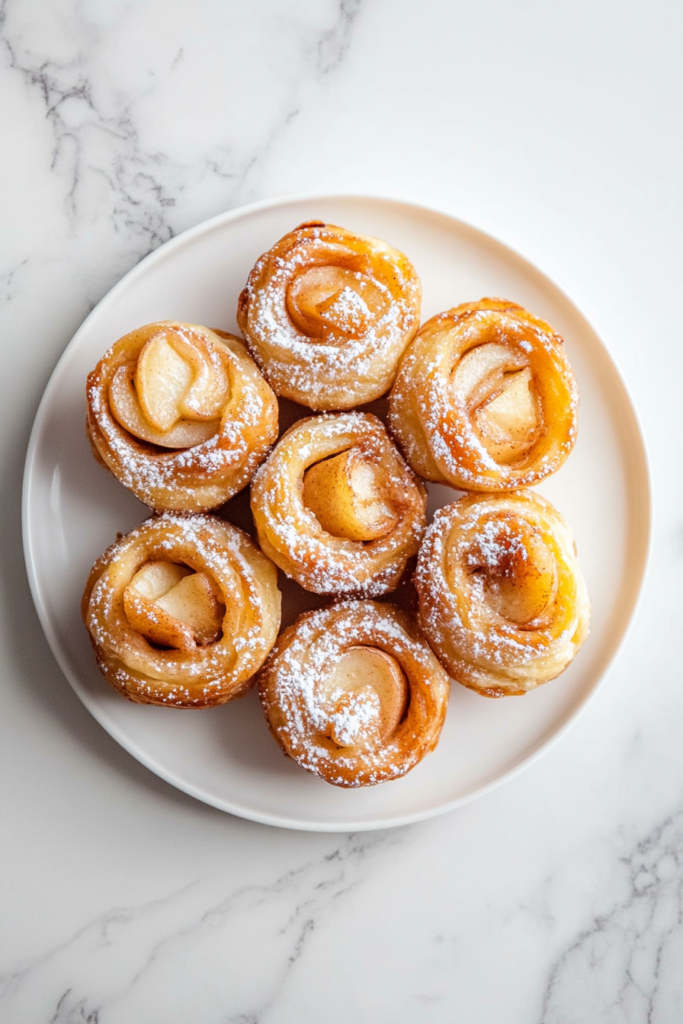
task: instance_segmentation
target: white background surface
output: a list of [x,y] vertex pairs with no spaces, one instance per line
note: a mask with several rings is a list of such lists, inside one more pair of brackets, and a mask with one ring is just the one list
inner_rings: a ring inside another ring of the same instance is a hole
[[[683,8],[671,2],[403,3],[396,0],[188,3],[6,0],[2,8],[0,81],[3,127],[0,311],[2,315],[2,729],[1,1024],[212,1024],[362,1021],[572,1024],[682,1020],[683,781],[681,631],[683,364],[680,317],[683,151],[681,131]],[[85,711],[59,673],[40,631],[24,578],[18,499],[25,448],[39,398],[58,356],[89,309],[126,270],[161,241],[208,216],[254,198],[319,189],[389,193],[443,208],[494,233],[532,259],[564,288],[597,328],[624,373],[646,432],[655,491],[655,538],[649,576],[632,633],[596,700],[560,746],[510,785],[449,816],[401,830],[352,836],[308,835],[248,824],[193,801],[160,782],[115,745]]]

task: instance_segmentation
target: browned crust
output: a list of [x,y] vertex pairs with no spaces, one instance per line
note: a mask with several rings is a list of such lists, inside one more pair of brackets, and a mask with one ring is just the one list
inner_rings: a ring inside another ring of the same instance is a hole
[[[403,461],[380,420],[370,413],[330,413],[299,421],[287,430],[252,482],[251,505],[260,545],[266,554],[285,572],[307,590],[324,594],[362,594],[374,596],[391,591],[398,586],[408,560],[416,554],[426,525],[426,493],[421,483]],[[306,469],[313,464],[357,445],[387,467],[392,489],[386,496],[397,513],[397,523],[386,536],[370,542],[354,541],[329,535],[303,505],[303,479]],[[290,543],[294,533],[297,543]]]
[[[421,285],[414,268],[405,255],[378,239],[356,234],[338,226],[320,221],[309,221],[295,228],[258,259],[238,300],[237,321],[252,354],[276,393],[315,410],[349,409],[380,397],[392,384],[400,358],[419,328]],[[292,322],[286,310],[286,295],[291,284],[306,270],[318,266],[361,268],[368,279],[377,282],[390,298],[391,316],[373,319],[371,328],[345,340],[340,336],[333,342],[317,343]]]
[[[446,715],[449,691],[448,677],[426,642],[415,619],[392,605],[366,601],[343,601],[303,615],[281,634],[259,676],[259,693],[270,731],[284,753],[306,769],[330,784],[344,788],[373,785],[403,776],[420,762],[437,745]],[[351,748],[340,749],[325,732],[324,722],[312,722],[304,691],[309,683],[314,688],[322,679],[315,666],[320,660],[329,670],[349,647],[358,644],[377,647],[396,659],[408,681],[410,695],[406,713],[395,732],[376,749],[369,751]]]
[[[561,467],[577,441],[579,392],[564,349],[563,339],[552,327],[517,304],[503,299],[485,298],[477,302],[466,303],[431,318],[422,327],[404,355],[390,397],[389,425],[412,469],[427,479],[470,491],[493,492],[510,491],[538,483]],[[519,462],[504,466],[484,457],[474,434],[469,414],[455,403],[450,392],[451,376],[461,357],[482,341],[491,337],[517,351],[530,367],[543,419],[543,429],[527,454]]]
[[[102,674],[117,691],[131,701],[180,708],[207,708],[234,700],[245,693],[276,640],[280,622],[280,595],[275,568],[245,533],[221,519],[207,514],[175,512],[154,516],[110,546],[94,564],[84,589],[81,610]],[[157,557],[178,562],[209,574],[226,607],[221,636],[215,641],[190,652],[157,649],[129,626],[123,603],[123,591],[140,567]]]
[[153,323],[140,328],[118,340],[103,357],[88,377],[86,391],[88,405],[86,431],[97,461],[108,469],[143,502],[155,510],[181,510],[202,511],[219,506],[248,484],[261,461],[265,458],[278,433],[278,402],[240,339],[222,331],[213,332],[196,325],[179,325],[207,334],[219,351],[230,382],[230,397],[223,413],[218,434],[206,442],[189,449],[163,451],[130,435],[111,414],[108,397],[111,382],[118,367],[136,358],[144,345],[161,324]]

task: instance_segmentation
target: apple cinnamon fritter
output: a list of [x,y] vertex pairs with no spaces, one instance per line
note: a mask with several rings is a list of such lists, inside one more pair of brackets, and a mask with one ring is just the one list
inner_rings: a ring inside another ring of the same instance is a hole
[[337,226],[313,220],[288,233],[257,261],[239,298],[237,320],[252,353],[276,393],[315,410],[344,410],[375,399],[385,393],[393,382],[400,357],[419,327],[421,284],[411,263],[402,253],[377,238],[358,235]]
[[322,594],[357,594],[376,596],[396,589],[409,558],[416,554],[426,523],[426,498],[424,488],[406,465],[379,419],[368,413],[352,412],[323,414],[296,422],[282,437],[251,483],[251,504],[259,541],[264,552],[285,572],[307,590]]
[[496,299],[482,299],[437,315],[424,324],[403,358],[390,398],[389,424],[413,470],[423,477],[468,491],[499,492],[534,485],[560,468],[575,445],[577,434],[578,389],[566,356],[562,339],[550,326],[514,303]]
[[145,325],[116,341],[87,379],[87,430],[96,458],[142,501],[156,510],[206,510],[222,504],[245,486],[277,437],[278,411],[276,398],[238,337],[196,325],[167,321]]
[[113,544],[93,565],[82,600],[82,615],[89,632],[100,670],[116,690],[133,702],[179,707],[212,707],[244,695],[274,643],[279,629],[281,596],[277,586],[277,570],[245,533],[214,515],[183,512],[168,512],[152,517]]
[[452,678],[485,696],[522,695],[562,673],[587,638],[591,604],[577,561],[574,541],[568,526],[552,504],[532,491],[523,490],[507,494],[470,494],[437,511],[420,551],[415,581],[419,598],[419,623],[433,648]]
[[259,692],[271,733],[287,755],[330,784],[347,788],[372,785],[401,777],[417,765],[437,744],[446,714],[450,686],[448,677],[420,632],[414,619],[390,604],[367,601],[342,601],[303,615],[280,636],[259,677]]

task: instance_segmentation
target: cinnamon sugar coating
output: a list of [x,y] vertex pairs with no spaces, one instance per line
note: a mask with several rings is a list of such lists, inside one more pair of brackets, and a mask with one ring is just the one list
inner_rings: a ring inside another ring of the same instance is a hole
[[[115,689],[133,702],[185,708],[211,707],[243,696],[276,640],[280,622],[280,596],[275,568],[244,532],[213,515],[181,512],[168,512],[151,518],[112,545],[93,565],[82,599],[82,617],[88,629],[100,670]],[[209,578],[223,612],[218,638],[212,642],[191,644],[192,650],[167,649],[154,644],[131,625],[125,606],[129,586],[142,568],[154,563],[174,567],[181,566]]]
[[419,619],[422,629],[443,665],[455,680],[487,697],[521,695],[557,676],[566,669],[588,635],[590,605],[586,587],[577,562],[575,544],[567,524],[550,502],[531,491],[524,490],[508,494],[470,494],[437,511],[420,551],[415,581],[419,598]]
[[276,393],[315,410],[349,409],[386,393],[394,378],[399,359],[419,327],[421,286],[414,268],[402,253],[376,238],[358,235],[342,228],[318,221],[303,224],[285,236],[257,261],[238,302],[237,321],[257,362]]
[[[353,787],[373,785],[403,776],[436,746],[446,716],[450,680],[423,638],[413,619],[393,606],[369,601],[343,601],[301,616],[296,623],[282,633],[259,677],[259,692],[270,730],[284,752],[308,771],[336,786]],[[373,686],[373,679],[339,678],[339,666],[349,653],[360,649],[393,664],[393,674],[405,688],[403,712],[382,730],[384,705],[391,697],[386,687]]]

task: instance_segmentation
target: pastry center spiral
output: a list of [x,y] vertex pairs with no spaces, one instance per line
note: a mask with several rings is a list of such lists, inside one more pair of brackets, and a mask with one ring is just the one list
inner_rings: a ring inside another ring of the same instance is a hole
[[228,379],[217,349],[204,337],[167,328],[154,333],[145,344],[137,358],[118,368],[113,377],[109,392],[109,402],[113,416],[130,433],[142,440],[168,448],[186,448],[201,444],[219,431],[221,413],[228,400]]
[[397,521],[397,516],[389,498],[386,478],[380,466],[365,457],[354,447],[314,465],[304,475],[304,504],[315,515],[323,529],[331,535],[357,541],[371,541],[382,537],[389,533]]
[[506,464],[518,461],[526,455],[540,435],[542,420],[531,371],[525,357],[508,346],[496,343],[486,343],[469,350],[459,362],[452,374],[452,387],[454,395],[467,409],[479,440],[488,453],[497,463]]
[[506,521],[488,520],[469,548],[466,559],[468,571],[481,577],[489,607],[500,616],[522,627],[536,628],[542,624],[545,613],[550,610],[555,599],[558,585],[555,558],[542,537],[528,524],[518,521],[512,526]]
[[165,561],[148,561],[133,577],[123,593],[124,609],[130,626],[153,643],[187,652],[195,650],[197,646],[209,644],[220,637],[225,608],[213,579],[206,572],[195,572],[187,566]]
[[368,330],[375,318],[383,313],[388,305],[388,300],[383,287],[365,272],[370,267],[368,258],[359,256],[345,260],[346,265],[315,266],[304,270],[296,276],[287,289],[286,298],[287,311],[295,327],[309,338],[324,341],[333,341],[346,338],[359,338]]
[[327,701],[329,709],[330,737],[339,747],[363,746],[372,747],[384,742],[393,734],[406,713],[409,689],[406,678],[396,659],[380,649],[366,646],[353,646],[343,654],[326,683]]

